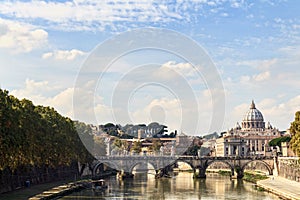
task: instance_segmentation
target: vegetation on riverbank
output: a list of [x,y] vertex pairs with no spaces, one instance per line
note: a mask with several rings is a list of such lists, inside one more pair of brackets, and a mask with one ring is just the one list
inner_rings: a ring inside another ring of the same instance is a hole
[[[13,190],[24,187],[29,184],[41,183],[65,179],[71,177],[78,176],[78,162],[83,163],[91,162],[93,158],[90,154],[84,147],[76,130],[75,123],[71,119],[61,115],[51,107],[37,106],[27,99],[20,100],[13,96],[9,95],[8,91],[0,89],[0,193]],[[91,137],[87,131],[79,134],[87,134],[86,138]]]
[[228,171],[220,170],[219,169],[218,174],[225,176],[230,176],[231,175],[231,171]]
[[[269,177],[267,176],[266,175],[255,172],[244,172],[244,175],[243,180],[250,182],[257,183],[257,181],[266,179]],[[222,170],[218,170],[220,171],[217,171],[217,173],[223,176],[231,176],[231,171]],[[210,170],[209,172],[211,172]]]
[[244,172],[244,175],[243,180],[250,182],[257,183],[257,181],[263,180],[268,178],[269,177],[263,174],[253,173],[248,172]]

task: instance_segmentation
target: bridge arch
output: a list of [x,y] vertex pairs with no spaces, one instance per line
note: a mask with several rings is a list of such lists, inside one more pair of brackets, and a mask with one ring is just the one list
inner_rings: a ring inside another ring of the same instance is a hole
[[196,169],[196,165],[195,167],[193,163],[191,160],[185,159],[177,159],[176,161],[171,164],[172,165],[176,164],[177,163],[178,165],[178,162],[181,162],[186,164],[190,166],[192,170],[195,170]]
[[207,168],[205,170],[211,165],[214,163],[220,162],[226,164],[229,168],[231,171],[232,175],[234,175],[234,166],[229,162],[225,160],[212,160],[207,162],[207,166],[204,166]]
[[271,166],[266,162],[262,160],[251,160],[245,163],[241,166],[243,172],[245,168],[249,163],[256,162],[262,163],[267,169],[269,173],[269,175],[273,175],[273,167]]
[[102,165],[100,164],[104,164],[110,167],[111,168],[113,168],[119,171],[120,168],[116,163],[108,161],[101,161],[99,160],[95,165],[93,168],[92,175],[95,176],[98,168]]
[[150,164],[154,169],[155,171],[157,168],[157,167],[155,163],[153,163],[150,161],[144,160],[146,161],[141,161],[133,163],[129,168],[129,172],[132,173],[134,168],[135,167],[140,164],[148,164],[146,165]]

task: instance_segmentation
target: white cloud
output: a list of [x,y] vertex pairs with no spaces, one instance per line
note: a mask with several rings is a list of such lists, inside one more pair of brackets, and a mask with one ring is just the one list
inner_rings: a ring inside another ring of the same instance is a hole
[[[160,67],[158,75],[167,78],[175,78],[172,76],[179,74],[182,76],[187,77],[195,77],[193,76],[197,75],[197,70],[189,63],[177,63],[174,61],[170,61],[165,63]],[[175,70],[176,73],[174,73]],[[173,74],[172,72],[173,71]]]
[[241,84],[242,83],[246,83],[250,81],[251,77],[249,76],[241,76],[240,79]]
[[37,81],[29,79],[26,79],[25,83],[25,87],[19,90],[14,90],[11,92],[12,94],[17,96],[18,97],[27,98],[31,97],[31,100],[36,101],[39,103],[41,103],[46,99],[40,95],[43,93],[48,93],[49,91],[57,89],[49,86],[49,82],[47,81]]
[[279,52],[284,54],[284,55],[289,57],[290,58],[292,57],[293,58],[297,60],[298,60],[298,58],[300,55],[300,46],[284,46],[286,47],[281,47],[279,50]]
[[262,72],[258,74],[255,74],[251,76],[245,75],[247,76],[241,76],[240,79],[240,83],[245,84],[252,84],[252,83],[256,84],[258,82],[268,81],[270,79],[271,75],[272,74],[268,71],[264,71],[266,72]]
[[264,72],[263,72],[259,74],[253,76],[253,79],[256,81],[264,81],[269,79],[270,77],[270,72],[268,71]]
[[22,88],[15,90],[11,90],[11,94],[19,98],[26,98],[32,101],[34,104],[39,105],[50,106],[55,108],[62,114],[64,114],[70,117],[72,117],[72,110],[71,112],[72,100],[73,90],[72,88],[68,88],[64,89],[60,88],[59,87],[50,85],[48,81],[37,81],[29,79],[25,80],[25,84],[24,88]]
[[182,119],[182,109],[180,103],[181,102],[177,99],[162,98],[160,99],[153,99],[149,104],[145,105],[142,109],[136,110],[132,113],[131,114],[131,118],[132,122],[136,124],[155,121],[167,125],[173,130],[175,129],[180,130],[181,126]]
[[182,19],[183,17],[174,10],[169,8],[166,4],[157,5],[150,1],[142,0],[127,2],[129,1],[121,1],[115,2],[87,0],[88,1],[75,0],[64,2],[34,1],[7,1],[1,3],[0,12],[4,15],[21,19],[42,19],[52,23],[53,27],[52,28],[68,30],[80,30],[95,29],[95,27],[102,28],[106,26],[113,26],[112,22],[136,22],[137,20],[140,22],[156,22],[171,21],[174,19]]
[[252,60],[240,61],[235,64],[238,66],[245,66],[255,68],[261,70],[267,70],[271,68],[273,66],[277,64],[279,60],[277,58],[273,58],[273,59],[254,60]]
[[[107,29],[114,30],[119,29],[121,27],[124,29],[128,28],[128,22],[139,23],[163,23],[176,21],[176,20],[188,22],[194,18],[193,12],[196,12],[202,16],[207,16],[214,13],[219,14],[221,11],[225,17],[229,14],[223,12],[224,8],[228,3],[227,1],[213,0],[208,1],[198,0],[184,0],[171,3],[167,1],[150,0],[122,0],[118,1],[72,0],[64,2],[57,1],[57,2],[43,0],[37,1],[33,0],[29,1],[13,0],[8,0],[1,3],[0,13],[11,18],[30,20],[40,25],[41,20],[53,29],[57,29],[66,31],[95,30],[99,31]],[[231,7],[242,9],[249,7],[248,2],[231,0],[230,3]],[[207,7],[207,9],[202,9]]]
[[18,22],[9,20],[1,19],[0,17],[0,48],[7,48],[12,50],[12,52],[16,53],[25,52],[29,52],[33,50],[34,49],[39,48],[46,44],[47,44],[48,33],[44,30],[42,29],[36,28],[28,24]]
[[77,58],[78,57],[86,55],[86,52],[81,51],[76,49],[71,49],[73,50],[56,50],[58,51],[44,53],[42,56],[43,59],[47,59],[52,58],[56,60],[73,60]]
[[[77,102],[73,104],[74,92],[75,91],[73,87],[63,88],[51,85],[48,81],[38,81],[27,79],[24,87],[16,90],[11,91],[11,94],[15,96],[20,99],[25,98],[29,99],[36,105],[40,105],[53,107],[61,114],[76,120],[80,120],[88,123],[92,123],[97,124],[98,122],[95,120],[100,119],[99,123],[103,122],[113,121],[113,120],[110,114],[111,111],[109,107],[103,104],[103,98],[93,92],[92,91],[92,95],[85,95],[90,93],[89,89],[91,82],[88,82],[83,86],[76,91],[77,92],[76,96],[81,98],[77,98]],[[89,105],[88,103],[91,96],[95,99],[94,107]]]
[[300,95],[297,95],[285,101],[280,100],[282,99],[278,99],[273,103],[265,107],[261,107],[261,110],[263,113],[266,121],[270,121],[273,126],[278,127],[283,130],[284,130],[290,127],[290,123],[294,120],[294,116],[296,112],[296,111],[300,111],[300,103],[299,105],[300,99]]

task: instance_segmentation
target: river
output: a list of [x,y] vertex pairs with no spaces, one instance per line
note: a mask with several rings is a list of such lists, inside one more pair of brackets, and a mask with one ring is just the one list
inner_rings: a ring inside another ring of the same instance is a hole
[[192,179],[192,173],[185,172],[181,172],[172,178],[155,179],[153,175],[149,174],[135,174],[134,178],[122,181],[119,180],[115,177],[111,177],[106,180],[108,188],[105,192],[94,192],[90,189],[80,191],[61,198],[66,200],[73,199],[79,200],[80,199],[153,199],[157,200],[162,199],[233,199],[239,200],[241,199],[262,200],[268,200],[279,199],[279,198],[269,193],[256,190],[254,184],[240,180],[230,180],[230,178],[216,174],[208,174],[206,179]]

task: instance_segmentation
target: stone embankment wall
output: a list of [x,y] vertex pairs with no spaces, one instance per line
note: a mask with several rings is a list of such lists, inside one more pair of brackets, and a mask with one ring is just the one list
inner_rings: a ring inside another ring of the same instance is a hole
[[279,176],[283,177],[287,179],[295,181],[300,182],[300,161],[298,157],[279,157],[278,160]]

